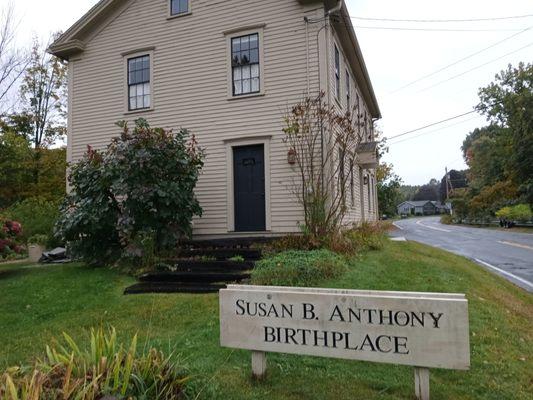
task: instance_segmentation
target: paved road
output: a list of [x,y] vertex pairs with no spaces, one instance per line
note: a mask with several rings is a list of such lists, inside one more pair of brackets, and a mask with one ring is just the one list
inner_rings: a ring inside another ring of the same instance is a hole
[[486,268],[500,275],[527,290],[533,293],[533,234],[477,228],[444,225],[439,222],[440,217],[426,217],[402,220],[395,222],[397,229],[392,236],[401,237],[433,246],[470,258]]

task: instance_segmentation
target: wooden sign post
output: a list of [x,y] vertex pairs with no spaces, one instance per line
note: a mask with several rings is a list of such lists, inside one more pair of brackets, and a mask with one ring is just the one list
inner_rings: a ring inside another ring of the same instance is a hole
[[463,294],[450,294],[345,290],[232,285],[220,292],[220,337],[222,346],[252,350],[252,371],[255,379],[265,379],[267,367],[266,352],[275,352],[407,365],[415,366],[415,393],[418,400],[429,400],[429,368],[438,368],[468,370],[470,365],[468,303]]

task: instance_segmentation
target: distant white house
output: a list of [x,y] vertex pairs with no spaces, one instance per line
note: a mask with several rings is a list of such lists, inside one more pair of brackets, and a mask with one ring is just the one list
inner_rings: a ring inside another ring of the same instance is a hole
[[451,206],[449,203],[445,204],[435,201],[424,200],[426,201],[406,201],[402,203],[397,206],[398,214],[403,215],[433,215],[440,214],[449,213]]

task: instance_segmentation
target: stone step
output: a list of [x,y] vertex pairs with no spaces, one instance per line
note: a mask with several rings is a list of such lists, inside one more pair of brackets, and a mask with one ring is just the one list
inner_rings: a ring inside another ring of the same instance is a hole
[[223,248],[216,249],[185,249],[179,250],[178,255],[183,258],[203,257],[207,257],[214,258],[218,261],[224,261],[236,256],[240,256],[247,260],[259,260],[262,254],[261,250],[257,249],[231,248],[227,249]]
[[186,293],[195,294],[216,293],[220,290],[226,288],[226,285],[222,284],[198,284],[198,283],[189,285],[185,284],[179,284],[170,282],[141,282],[125,289],[124,293],[125,295],[159,293]]
[[250,278],[252,276],[248,273],[233,273],[201,272],[194,271],[190,272],[170,272],[148,273],[139,277],[139,281],[144,282],[166,282],[179,283],[177,282],[186,283],[200,283],[231,282],[235,282]]
[[177,268],[178,272],[190,271],[191,272],[198,272],[202,271],[207,272],[235,272],[252,270],[254,267],[254,262],[246,262],[222,261],[208,261],[186,260],[168,260],[165,262]]

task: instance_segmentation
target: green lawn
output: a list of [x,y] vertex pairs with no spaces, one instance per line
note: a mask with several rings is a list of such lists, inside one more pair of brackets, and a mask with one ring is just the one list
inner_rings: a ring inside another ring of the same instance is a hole
[[[0,367],[26,362],[43,353],[44,345],[66,330],[79,340],[86,338],[86,329],[102,324],[115,326],[120,334],[128,338],[138,331],[141,340],[164,349],[176,349],[185,359],[201,399],[413,399],[413,369],[408,367],[276,354],[269,355],[269,376],[265,383],[253,383],[250,378],[250,352],[220,348],[218,342],[218,295],[149,295],[126,297],[121,292],[134,280],[107,269],[92,269],[77,265],[25,268],[20,265],[0,267]],[[528,399],[533,390],[533,296],[461,257],[414,243],[391,243],[382,251],[368,253],[350,260],[350,271],[325,286],[342,288],[450,292],[465,292],[470,303],[472,367],[470,372],[458,371],[432,370],[431,381],[432,399]]]

